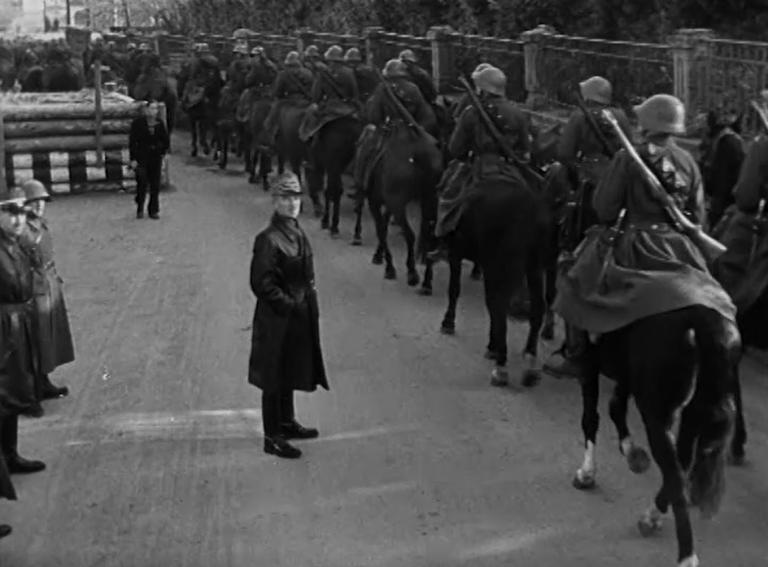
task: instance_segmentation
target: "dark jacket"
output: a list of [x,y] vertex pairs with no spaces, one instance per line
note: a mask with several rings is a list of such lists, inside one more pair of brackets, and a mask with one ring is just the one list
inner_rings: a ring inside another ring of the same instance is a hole
[[339,64],[331,64],[326,69],[316,72],[311,93],[313,102],[319,103],[338,100],[347,101],[355,101],[359,99],[359,95],[358,88],[354,72],[347,67]]
[[[390,86],[395,95],[409,112],[416,122],[429,132],[436,131],[436,118],[433,110],[425,100],[418,87],[404,77],[394,79],[385,79]],[[370,122],[376,125],[382,125],[388,120],[395,121],[403,118],[387,94],[384,85],[379,84],[375,89],[368,103],[368,117]]]
[[313,76],[310,70],[303,66],[301,67],[289,67],[280,72],[275,80],[272,89],[272,94],[274,98],[278,100],[291,98],[296,99],[307,99],[312,89]]
[[379,82],[379,79],[375,71],[371,66],[364,64],[359,64],[351,68],[354,73],[358,88],[361,102],[365,102],[369,99]]
[[319,386],[328,389],[319,335],[319,317],[311,245],[296,221],[275,214],[268,227],[255,237],[250,274],[251,288],[257,299],[253,321],[252,344],[249,365],[249,382],[266,392],[276,392],[280,386],[303,391],[313,391]]
[[437,97],[437,92],[434,85],[432,77],[429,72],[412,62],[405,62],[409,74],[413,83],[418,87],[427,103],[434,104]]
[[24,248],[21,240],[9,236],[0,229],[0,417],[18,414],[35,402],[35,380],[36,342],[34,319],[32,258],[28,250]]
[[157,121],[153,134],[149,129],[146,118],[142,116],[137,118],[132,121],[129,138],[129,145],[130,159],[136,161],[141,165],[145,165],[154,162],[161,161],[163,156],[166,154],[169,148],[169,137],[166,129],[161,121]]
[[37,320],[38,346],[38,366],[41,374],[49,373],[59,366],[74,360],[74,350],[67,311],[62,289],[62,281],[57,272],[53,255],[53,241],[45,219],[29,215],[25,236],[29,241],[29,248],[33,255],[33,282]]

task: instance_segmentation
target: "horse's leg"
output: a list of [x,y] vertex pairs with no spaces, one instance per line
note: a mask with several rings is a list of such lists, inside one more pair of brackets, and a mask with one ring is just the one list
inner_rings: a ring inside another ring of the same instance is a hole
[[424,276],[422,281],[422,285],[419,291],[420,295],[427,296],[431,296],[433,292],[432,281],[433,283],[433,272],[434,262],[428,258],[425,261]]
[[526,367],[523,374],[522,381],[523,386],[528,387],[536,385],[540,380],[540,366],[538,358],[538,347],[539,337],[544,317],[545,308],[544,289],[544,274],[537,256],[538,252],[534,251],[533,256],[527,263],[526,278],[530,301],[530,306],[528,322],[529,326],[528,334],[523,355]]
[[406,265],[407,271],[407,284],[412,287],[418,285],[420,279],[416,268],[414,248],[415,246],[415,235],[408,221],[405,208],[396,214],[396,223],[402,227],[404,238],[406,243],[407,251]]
[[263,151],[259,151],[258,156],[260,168],[260,174],[262,185],[263,191],[269,191],[269,174],[272,168],[272,159],[271,155],[267,152]]
[[621,453],[625,458],[631,471],[637,474],[645,473],[650,466],[650,458],[645,449],[634,444],[627,422],[628,404],[630,397],[629,385],[626,380],[619,380],[615,385],[609,405],[609,415],[616,428],[619,440],[619,448]]
[[508,373],[506,368],[507,356],[507,346],[506,342],[507,326],[506,312],[509,301],[509,283],[503,275],[496,273],[497,269],[491,268],[490,270],[484,265],[485,279],[484,277],[486,306],[490,319],[490,327],[487,357],[493,359],[496,363],[491,376],[491,386],[506,386],[508,382]]
[[207,137],[209,128],[211,127],[211,120],[209,111],[205,110],[203,115],[200,119],[200,141],[203,151],[204,155],[209,155],[211,149],[208,143]]
[[330,202],[328,206],[333,206],[332,216],[330,220],[330,233],[332,237],[337,237],[339,233],[340,205],[341,197],[343,193],[342,176],[342,172],[334,169],[333,171],[327,172],[327,180],[326,195],[330,197]]
[[378,241],[377,247],[372,258],[372,263],[375,265],[379,265],[383,264],[384,248],[383,242],[385,237],[382,226],[384,222],[383,214],[381,209],[381,205],[372,198],[368,198],[369,210],[373,219]]
[[381,218],[383,219],[382,226],[382,248],[384,257],[385,269],[385,279],[396,280],[396,270],[394,266],[391,252],[388,246],[388,230],[392,216],[389,211],[385,211]]
[[362,190],[357,193],[356,197],[354,210],[355,216],[355,225],[353,238],[351,244],[355,246],[358,246],[362,245],[361,231],[362,227],[362,217],[363,209],[366,197]]
[[191,125],[191,157],[196,157],[198,153],[198,134],[199,122],[196,118],[189,114],[189,118]]
[[556,295],[556,265],[549,265],[545,270],[545,310],[543,327],[541,335],[542,339],[547,340],[553,340],[555,336],[555,316],[552,307],[554,303]]
[[226,126],[219,130],[220,144],[220,148],[216,149],[219,154],[219,168],[223,170],[226,169],[228,160],[228,153],[230,141],[231,129]]
[[441,333],[451,335],[455,334],[455,320],[457,304],[461,289],[462,260],[460,254],[451,250],[449,257],[449,265],[450,271],[448,293],[448,305],[441,326]]
[[577,470],[573,480],[573,486],[581,490],[592,489],[596,484],[596,464],[595,460],[596,438],[599,427],[600,418],[598,409],[599,401],[599,371],[597,358],[598,356],[597,347],[589,345],[585,358],[587,362],[580,384],[582,399],[582,409],[581,426],[584,437],[585,449],[582,465]]
[[671,432],[672,417],[662,418],[653,414],[649,408],[642,407],[641,411],[647,432],[651,452],[662,473],[663,484],[653,503],[644,513],[638,523],[638,527],[644,537],[651,535],[661,528],[661,516],[666,513],[669,505],[671,505],[675,521],[678,550],[678,561],[680,565],[698,565],[694,552],[693,534],[685,491],[685,476],[676,452],[675,441]]
[[747,434],[743,411],[742,397],[739,367],[738,363],[735,363],[733,372],[735,380],[734,387],[734,398],[736,415],[735,416],[735,425],[733,437],[731,443],[729,459],[731,463],[737,466],[743,465],[745,461],[745,446],[747,439]]

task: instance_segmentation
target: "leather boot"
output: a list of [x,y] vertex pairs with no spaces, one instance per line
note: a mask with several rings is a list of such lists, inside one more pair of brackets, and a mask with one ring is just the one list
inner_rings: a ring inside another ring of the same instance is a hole
[[570,325],[566,325],[566,338],[565,343],[562,348],[554,353],[550,359],[543,366],[543,370],[549,374],[557,378],[580,378],[583,373],[584,358],[589,339],[587,332]]
[[45,470],[46,466],[42,461],[25,459],[17,453],[5,454],[5,460],[9,473],[14,474],[28,474]]
[[313,439],[319,437],[319,431],[314,428],[307,428],[295,421],[281,424],[280,428],[282,436],[286,439]]
[[266,453],[275,455],[282,458],[291,459],[297,459],[303,454],[299,449],[293,446],[281,435],[276,435],[269,437],[265,436],[264,443],[264,450]]

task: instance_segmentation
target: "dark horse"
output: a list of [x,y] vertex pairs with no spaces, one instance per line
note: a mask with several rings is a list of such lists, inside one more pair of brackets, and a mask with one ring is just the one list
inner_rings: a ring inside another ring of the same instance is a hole
[[529,331],[523,354],[527,364],[523,377],[523,385],[532,387],[538,380],[538,339],[544,317],[543,271],[550,226],[549,211],[539,190],[531,186],[531,181],[518,176],[514,179],[494,177],[477,181],[476,194],[464,213],[455,232],[448,242],[450,271],[449,302],[441,326],[442,333],[454,335],[456,307],[460,292],[462,259],[479,262],[483,275],[486,307],[490,318],[490,329],[486,357],[497,362],[492,374],[492,385],[502,386],[507,384],[507,310],[511,297],[527,282],[531,305],[529,316]]
[[[309,101],[301,99],[293,100],[275,100],[274,105],[279,105],[277,111],[277,120],[279,125],[275,142],[275,150],[278,162],[278,172],[282,173],[286,162],[291,169],[299,178],[303,178],[302,167],[308,156],[308,147],[301,139],[299,135],[299,130],[307,109],[310,105]],[[318,195],[311,192],[310,196],[313,202],[316,217],[322,216],[322,206]]]
[[216,149],[213,156],[214,160],[217,160],[220,169],[226,169],[228,161],[230,143],[237,128],[236,112],[240,96],[236,91],[234,85],[229,81],[220,92],[219,101],[215,122],[216,128]]
[[[604,335],[588,347],[582,386],[583,410],[582,425],[587,445],[584,462],[573,482],[578,489],[594,486],[594,443],[598,426],[599,373],[603,373],[618,382],[610,406],[610,416],[617,429],[620,447],[634,472],[642,472],[650,466],[647,453],[633,444],[626,421],[628,399],[633,396],[642,417],[652,455],[662,474],[662,485],[652,504],[637,523],[642,535],[649,536],[660,529],[662,516],[672,506],[677,534],[679,567],[695,567],[699,564],[694,551],[687,492],[690,485],[690,502],[708,517],[716,513],[724,492],[725,463],[736,414],[737,369],[741,351],[739,334],[735,326],[715,311],[701,306],[693,306],[644,318],[616,331]],[[677,442],[672,429],[679,414],[681,418]]]
[[732,191],[737,181],[744,154],[743,141],[741,135],[742,114],[729,116],[724,120],[714,111],[709,111],[706,116],[706,126],[702,142],[699,148],[701,155],[700,163],[706,192],[709,199],[709,224],[712,228],[719,222],[725,211],[734,201]]
[[357,117],[352,115],[337,118],[322,127],[309,143],[310,167],[307,173],[310,192],[313,197],[325,194],[325,205],[322,220],[322,228],[329,229],[332,237],[339,236],[340,201],[343,194],[342,175],[352,161],[355,155],[356,143],[363,129],[362,121]]
[[210,154],[210,147],[206,136],[209,131],[213,132],[215,126],[214,121],[218,111],[219,98],[223,83],[217,69],[211,67],[207,72],[205,81],[190,80],[181,85],[183,94],[181,102],[182,109],[186,112],[190,120],[191,140],[191,156],[195,157],[198,153],[198,137],[205,155]]
[[245,165],[245,170],[249,175],[249,183],[257,182],[256,169],[258,165],[262,187],[265,191],[269,190],[268,178],[272,165],[271,154],[266,150],[265,139],[266,135],[265,128],[265,121],[270,111],[272,103],[258,88],[252,87],[244,91],[240,99],[237,118],[241,124],[240,129],[242,137],[243,154]]
[[144,99],[147,95],[151,95],[154,99],[164,104],[166,113],[165,122],[170,137],[174,128],[178,103],[178,96],[173,82],[168,75],[160,66],[159,61],[154,64],[150,65],[140,74],[132,88],[133,98],[140,100]]
[[[367,191],[361,191],[356,209],[356,226],[360,226],[362,211],[362,200],[367,198],[371,214],[375,224],[378,242],[372,261],[376,266],[385,263],[385,279],[396,279],[396,272],[388,245],[388,230],[392,217],[403,232],[407,248],[406,268],[408,273],[407,282],[409,286],[417,286],[420,280],[416,267],[416,237],[407,219],[407,205],[414,201],[419,202],[421,214],[419,233],[419,251],[425,253],[435,221],[437,212],[437,186],[442,171],[443,161],[442,153],[434,140],[405,126],[402,122],[397,121],[386,127],[381,155],[371,172]],[[433,266],[431,261],[426,260],[421,293],[428,296],[432,293]]]

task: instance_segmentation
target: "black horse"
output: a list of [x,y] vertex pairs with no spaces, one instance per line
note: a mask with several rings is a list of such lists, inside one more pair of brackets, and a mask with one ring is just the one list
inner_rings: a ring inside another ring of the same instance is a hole
[[340,201],[343,194],[342,175],[352,161],[355,155],[356,143],[363,129],[362,121],[354,115],[337,118],[324,125],[315,135],[309,144],[310,167],[307,174],[311,194],[314,201],[323,193],[325,197],[325,205],[321,223],[323,229],[329,229],[332,237],[339,236]]
[[[737,370],[741,354],[740,338],[736,326],[711,309],[700,306],[693,306],[644,318],[626,327],[604,335],[588,347],[582,384],[583,417],[582,426],[586,441],[585,459],[574,480],[574,486],[584,489],[594,486],[594,445],[598,424],[599,373],[604,374],[616,380],[617,386],[611,401],[610,415],[617,429],[620,447],[634,472],[643,472],[650,466],[647,453],[633,444],[626,422],[628,399],[633,396],[642,417],[652,455],[662,474],[662,485],[653,502],[637,523],[642,535],[650,536],[661,528],[661,516],[671,507],[674,515],[678,544],[679,567],[696,567],[698,563],[694,550],[687,492],[690,486],[690,503],[699,507],[703,515],[710,517],[716,513],[724,493],[725,463],[736,418],[735,397],[738,385]],[[676,442],[672,429],[679,414],[680,426]]]
[[248,183],[255,183],[257,179],[256,170],[258,166],[262,187],[265,191],[269,190],[268,177],[272,167],[271,155],[267,148],[265,125],[265,121],[270,111],[272,102],[255,87],[245,90],[241,96],[238,112],[238,119],[241,123],[242,146],[245,165],[245,171],[249,174]]
[[700,163],[703,177],[705,191],[709,200],[709,224],[712,228],[719,222],[725,211],[734,201],[732,191],[738,179],[739,171],[744,157],[743,140],[741,136],[742,115],[730,115],[727,119],[719,118],[715,111],[709,111],[706,117],[706,126],[702,142],[699,148],[701,155]]
[[539,380],[538,365],[538,340],[544,317],[544,285],[543,274],[550,232],[550,214],[541,192],[536,188],[532,188],[530,180],[520,177],[516,179],[494,178],[479,181],[475,197],[463,214],[457,229],[448,242],[450,271],[449,302],[441,326],[442,333],[454,335],[456,307],[460,291],[462,260],[467,259],[479,263],[483,274],[486,307],[490,318],[490,329],[486,357],[496,362],[492,375],[491,385],[502,386],[508,384],[507,361],[507,310],[511,297],[520,290],[525,282],[530,296],[529,331],[523,353],[526,364],[522,382],[524,386],[532,386]]
[[198,154],[198,139],[206,156],[211,150],[207,138],[208,132],[212,132],[215,139],[215,120],[218,113],[219,98],[223,83],[217,69],[209,69],[205,81],[191,80],[179,85],[183,93],[181,103],[182,109],[187,113],[190,122],[191,138],[191,156],[195,158]]

